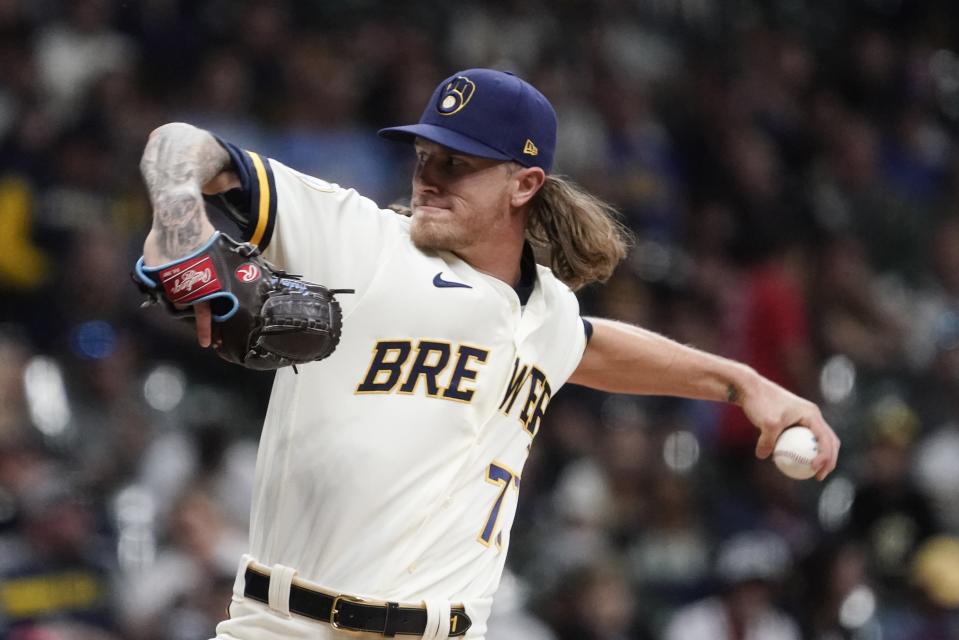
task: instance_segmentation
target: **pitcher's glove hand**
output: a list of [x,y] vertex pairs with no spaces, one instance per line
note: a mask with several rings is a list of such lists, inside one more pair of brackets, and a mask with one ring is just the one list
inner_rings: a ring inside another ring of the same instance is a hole
[[206,243],[191,255],[159,267],[144,267],[142,256],[137,262],[132,275],[134,282],[149,298],[145,305],[160,303],[176,318],[193,318],[193,304],[206,301],[210,303],[212,315],[212,338],[219,357],[252,369],[267,370],[320,360],[330,355],[337,346],[341,334],[342,311],[333,294],[352,293],[352,290],[331,290],[277,269],[263,259],[254,245],[237,243],[218,230]]

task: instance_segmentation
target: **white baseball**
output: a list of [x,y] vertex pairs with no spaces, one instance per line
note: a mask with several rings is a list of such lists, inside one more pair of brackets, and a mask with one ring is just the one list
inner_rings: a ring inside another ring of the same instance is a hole
[[782,473],[791,478],[801,480],[812,478],[816,474],[811,464],[818,452],[816,437],[810,429],[804,426],[795,426],[787,429],[781,434],[776,443],[773,454],[773,459],[776,465]]

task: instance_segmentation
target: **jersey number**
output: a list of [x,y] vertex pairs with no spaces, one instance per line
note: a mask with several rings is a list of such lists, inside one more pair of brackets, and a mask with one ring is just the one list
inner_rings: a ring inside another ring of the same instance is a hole
[[[488,467],[486,474],[486,481],[490,483],[501,487],[498,495],[490,510],[486,523],[477,539],[483,546],[489,546],[492,540],[501,507],[507,491],[511,485],[519,486],[519,476],[504,465],[498,464],[494,461]],[[501,546],[502,538],[501,533],[496,536],[497,547]]]

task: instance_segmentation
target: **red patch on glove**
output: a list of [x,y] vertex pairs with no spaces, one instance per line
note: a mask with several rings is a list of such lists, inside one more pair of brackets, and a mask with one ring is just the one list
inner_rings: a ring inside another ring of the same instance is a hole
[[159,273],[160,280],[168,299],[175,304],[185,304],[220,290],[222,287],[211,258],[207,255],[203,255],[196,258],[173,266]]

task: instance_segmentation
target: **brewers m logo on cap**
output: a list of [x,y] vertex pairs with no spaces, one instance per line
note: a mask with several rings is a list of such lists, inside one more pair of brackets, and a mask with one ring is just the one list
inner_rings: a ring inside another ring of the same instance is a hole
[[416,124],[380,129],[379,135],[388,139],[411,142],[421,138],[464,154],[503,161],[514,161],[524,167],[541,167],[545,173],[551,169],[556,145],[557,121],[555,111],[545,96],[526,81],[509,72],[477,68],[459,71],[450,75],[438,83]]
[[474,83],[464,76],[455,76],[444,88],[438,97],[436,108],[439,113],[447,116],[455,114],[465,107],[475,92],[476,87]]

